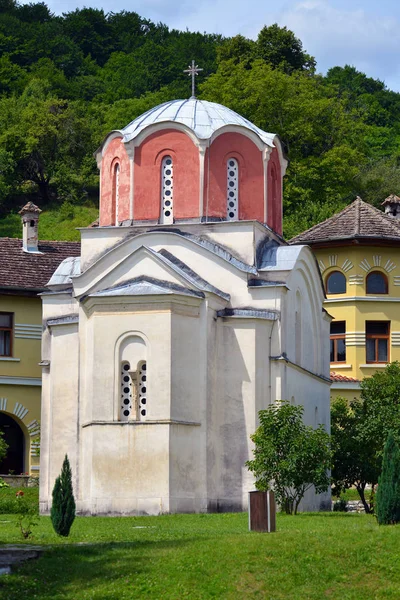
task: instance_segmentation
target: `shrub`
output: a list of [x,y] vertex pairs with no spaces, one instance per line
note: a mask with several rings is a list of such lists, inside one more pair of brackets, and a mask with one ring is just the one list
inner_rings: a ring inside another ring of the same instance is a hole
[[28,539],[32,534],[32,527],[38,524],[38,518],[39,518],[37,505],[33,505],[25,496],[24,491],[20,490],[15,493],[17,504],[18,509],[17,514],[17,526],[19,527],[21,534],[24,539]]
[[0,476],[0,489],[7,488],[9,488],[10,487],[8,483],[6,483]]
[[333,507],[333,511],[336,512],[347,512],[348,508],[346,499],[342,497],[334,503]]
[[390,432],[385,445],[383,459],[381,476],[379,478],[378,489],[376,497],[376,515],[379,524],[395,524],[400,522],[400,449],[392,432]]
[[68,458],[66,454],[63,464],[60,476],[56,479],[52,494],[53,501],[51,511],[51,520],[55,531],[58,535],[66,537],[68,536],[75,517],[75,509],[76,509],[72,485],[72,475]]
[[299,504],[307,490],[313,486],[317,494],[327,490],[330,482],[329,471],[331,463],[330,436],[321,424],[315,429],[303,423],[303,406],[291,406],[287,401],[283,401],[278,404],[272,405],[267,409],[259,412],[260,425],[251,437],[255,444],[254,459],[245,464],[256,475],[256,488],[261,491],[274,490],[277,500],[283,510],[290,514],[296,514]]

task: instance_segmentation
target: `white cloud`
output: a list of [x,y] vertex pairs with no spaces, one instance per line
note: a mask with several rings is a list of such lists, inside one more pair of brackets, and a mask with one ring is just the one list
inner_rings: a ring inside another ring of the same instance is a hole
[[351,64],[368,75],[385,81],[389,87],[400,90],[400,69],[398,65],[398,33],[400,26],[400,22],[396,17],[388,16],[378,16],[359,8],[354,10],[340,10],[334,7],[331,2],[319,1],[301,2],[283,11],[279,16],[278,22],[293,30],[302,41],[305,48],[316,57],[319,70],[326,71],[330,66]]

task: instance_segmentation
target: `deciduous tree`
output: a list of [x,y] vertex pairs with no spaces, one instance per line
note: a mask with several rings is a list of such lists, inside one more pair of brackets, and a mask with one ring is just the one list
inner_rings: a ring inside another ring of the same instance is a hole
[[255,445],[254,452],[254,459],[247,462],[247,466],[254,474],[256,478],[256,488],[261,491],[274,490],[278,502],[284,512],[296,514],[300,503],[305,493],[309,488],[314,487],[317,493],[321,493],[327,490],[330,482],[329,471],[331,463],[330,436],[321,424],[315,429],[303,423],[303,414],[304,410],[302,406],[293,406],[284,401],[270,406],[267,410],[263,410],[259,412],[260,425],[251,437]]

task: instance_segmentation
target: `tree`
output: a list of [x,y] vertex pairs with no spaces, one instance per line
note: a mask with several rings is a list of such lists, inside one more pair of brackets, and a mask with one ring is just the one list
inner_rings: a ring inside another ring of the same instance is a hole
[[331,418],[331,425],[333,452],[333,482],[338,493],[355,485],[367,513],[373,511],[373,502],[367,503],[365,496],[365,489],[367,484],[371,484],[373,493],[381,471],[384,446],[390,432],[400,432],[400,363],[395,362],[388,365],[383,372],[376,373],[371,377],[361,381],[361,399],[352,401],[348,405],[345,399],[337,399],[332,403]]
[[[361,390],[361,397],[365,414],[362,425],[360,429],[360,435],[372,445],[371,451],[374,451],[378,460],[382,461],[383,452],[386,440],[390,432],[400,432],[400,362],[393,362],[386,367],[382,372],[375,373],[372,377],[363,379],[360,384]],[[381,461],[379,467],[379,472],[381,468]]]
[[362,435],[362,427],[364,426],[365,414],[363,403],[356,399],[349,403],[345,398],[337,397],[332,401],[331,412],[332,465],[333,494],[338,495],[351,487],[355,486],[362,502],[366,513],[372,512],[372,505],[368,503],[365,494],[367,484],[371,484],[373,489],[378,481],[379,473],[379,464],[376,459],[376,451],[375,440],[371,440]]
[[400,448],[392,432],[389,432],[385,446],[384,451],[382,467],[382,472],[379,478],[379,482],[377,496],[376,516],[379,524],[395,524],[400,522]]
[[257,40],[257,46],[256,55],[275,68],[279,68],[288,73],[305,70],[309,71],[313,74],[316,64],[315,58],[311,56],[303,51],[301,40],[297,38],[293,32],[285,27],[280,27],[276,23],[270,26],[264,26],[259,33]]
[[270,406],[266,409],[259,412],[260,425],[251,437],[255,445],[253,460],[247,461],[246,465],[254,474],[256,478],[256,488],[261,491],[274,490],[278,502],[283,510],[289,514],[297,514],[298,507],[307,490],[314,486],[316,493],[321,493],[327,490],[330,482],[329,471],[331,463],[330,436],[325,430],[324,426],[320,425],[315,429],[303,423],[303,406],[291,406],[286,400]]
[[53,501],[51,511],[51,519],[55,532],[59,535],[66,537],[68,536],[75,517],[75,502],[73,494],[72,479],[72,475],[67,454],[65,457],[60,476],[56,479],[52,494]]

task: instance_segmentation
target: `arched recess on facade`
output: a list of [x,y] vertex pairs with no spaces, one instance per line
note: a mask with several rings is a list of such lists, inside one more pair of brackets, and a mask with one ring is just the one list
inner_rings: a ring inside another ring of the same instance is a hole
[[111,216],[112,224],[117,225],[119,220],[119,198],[120,186],[121,164],[121,160],[117,155],[112,161],[110,167],[110,178],[112,183],[111,196]]
[[4,434],[4,439],[8,445],[6,457],[0,463],[0,475],[12,473],[18,475],[27,471],[29,459],[27,453],[29,450],[29,437],[26,429],[19,419],[4,411],[0,411],[0,429]]
[[116,344],[115,359],[115,398],[114,419],[122,422],[137,421],[143,421],[148,417],[149,397],[148,398],[149,360],[148,341],[142,333],[138,332],[127,332],[118,339]]
[[243,183],[246,179],[246,164],[243,155],[236,151],[232,151],[225,154],[222,160],[222,167],[226,173],[227,186],[225,191],[226,197],[226,220],[239,220],[240,218],[241,198],[244,198],[243,189]]

